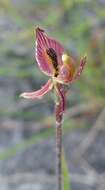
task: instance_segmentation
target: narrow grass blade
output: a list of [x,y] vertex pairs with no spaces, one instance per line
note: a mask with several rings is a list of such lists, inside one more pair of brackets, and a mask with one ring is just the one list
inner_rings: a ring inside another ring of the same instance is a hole
[[70,177],[68,168],[66,159],[65,158],[65,154],[63,150],[62,155],[62,168],[63,182],[63,190],[71,190],[71,188]]

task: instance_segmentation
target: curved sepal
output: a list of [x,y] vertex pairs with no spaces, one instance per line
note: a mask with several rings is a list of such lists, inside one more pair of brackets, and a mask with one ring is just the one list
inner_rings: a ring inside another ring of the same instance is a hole
[[37,99],[35,98],[40,99],[53,88],[53,85],[52,80],[48,80],[48,81],[44,86],[43,85],[41,89],[33,92],[25,92],[20,95],[20,97],[22,97],[28,99]]
[[65,110],[66,98],[65,99],[66,92],[64,86],[61,84],[57,84],[55,87],[56,94],[58,98],[58,99],[56,103],[55,110],[56,118],[56,122],[60,123],[62,120],[63,114]]

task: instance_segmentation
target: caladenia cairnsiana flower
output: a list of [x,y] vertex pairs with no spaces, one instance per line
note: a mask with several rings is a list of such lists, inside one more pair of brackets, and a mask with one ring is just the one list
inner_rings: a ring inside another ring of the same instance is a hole
[[80,61],[80,65],[78,67],[76,64],[75,60],[70,56],[66,53],[63,47],[60,43],[53,39],[48,37],[43,29],[37,27],[35,31],[36,31],[36,50],[35,52],[36,58],[39,68],[44,74],[49,76],[50,78],[46,84],[39,90],[32,92],[25,92],[20,95],[22,97],[28,99],[38,99],[42,98],[45,94],[52,90],[54,90],[55,96],[56,94],[55,103],[55,107],[56,127],[56,139],[57,159],[57,189],[60,190],[62,189],[62,173],[61,169],[62,169],[61,163],[62,145],[62,123],[63,115],[65,111],[65,102],[67,90],[69,85],[79,78],[86,63],[86,56],[82,57]]

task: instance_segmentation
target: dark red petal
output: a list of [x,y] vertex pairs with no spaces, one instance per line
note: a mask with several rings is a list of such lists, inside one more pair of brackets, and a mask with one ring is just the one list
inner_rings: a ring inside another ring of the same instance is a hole
[[48,55],[46,51],[47,50],[50,48],[52,48],[55,52],[57,56],[58,62],[58,64],[61,64],[62,60],[61,62],[62,54],[64,53],[64,49],[60,43],[55,40],[52,39],[47,37],[47,36],[44,31],[45,30],[43,30],[39,28],[37,28],[36,31],[36,59],[38,63],[39,67],[41,70],[41,71],[50,76],[52,76],[54,70],[53,65],[49,56]]
[[63,112],[65,111],[65,93],[66,93],[63,85],[61,84],[57,84],[56,88],[55,89],[58,97],[60,101],[61,109],[62,113]]
[[73,80],[78,79],[79,79],[80,76],[82,72],[87,61],[87,56],[85,54],[85,56],[81,58],[79,67],[78,68],[75,75]]
[[65,98],[66,92],[63,85],[59,84],[58,83],[55,87],[56,92],[58,99],[58,103],[57,101],[55,108],[56,120],[59,124],[62,120],[63,114],[65,110],[66,99]]
[[20,97],[22,97],[28,99],[37,99],[35,98],[40,99],[41,98],[52,89],[53,85],[51,80],[48,80],[48,81],[44,86],[43,85],[41,89],[33,92],[25,92],[20,95]]

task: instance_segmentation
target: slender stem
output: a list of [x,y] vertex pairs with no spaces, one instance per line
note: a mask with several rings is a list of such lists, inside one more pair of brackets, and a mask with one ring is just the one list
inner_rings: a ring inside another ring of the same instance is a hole
[[55,83],[54,87],[56,96],[54,97],[56,97],[55,102],[55,109],[56,125],[56,158],[57,166],[56,164],[57,180],[57,190],[61,190],[63,189],[62,178],[62,127],[63,115],[65,108],[65,90],[63,86],[56,83]]
[[62,190],[62,126],[63,112],[61,112],[61,102],[59,101],[57,102],[56,103],[55,111],[56,115],[56,166],[57,182],[57,190]]
[[57,169],[56,173],[57,171],[57,190],[62,190],[62,164],[61,160],[62,154],[62,127],[61,123],[56,123],[56,155],[57,159],[56,157],[57,165],[56,171]]

